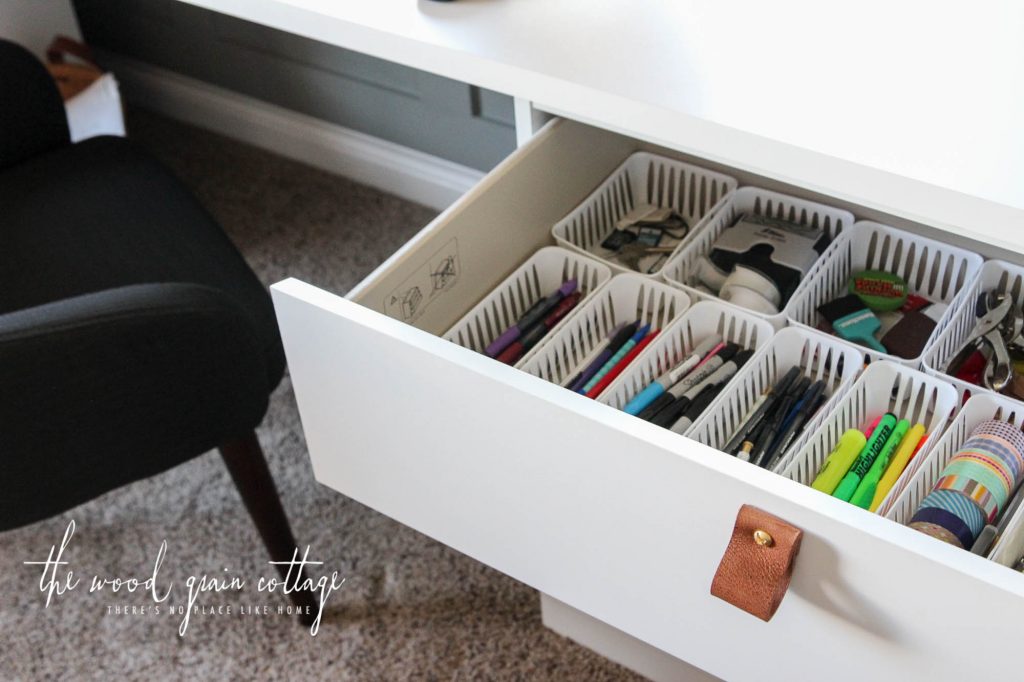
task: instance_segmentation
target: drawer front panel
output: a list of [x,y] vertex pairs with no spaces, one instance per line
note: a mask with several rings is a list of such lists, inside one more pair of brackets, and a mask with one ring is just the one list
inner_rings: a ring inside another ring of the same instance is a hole
[[[287,279],[272,290],[315,474],[320,482],[584,612],[695,665],[730,680],[876,679],[982,679],[1008,673],[1014,635],[1024,617],[1024,579],[1011,571],[592,401],[302,282]],[[750,503],[803,529],[805,536],[790,589],[774,619],[767,624],[709,595],[710,583],[729,538],[738,508]]]

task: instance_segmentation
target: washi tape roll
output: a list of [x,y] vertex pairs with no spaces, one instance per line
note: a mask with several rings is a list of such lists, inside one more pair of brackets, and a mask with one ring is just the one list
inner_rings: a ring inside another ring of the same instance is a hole
[[1010,478],[1018,481],[1024,469],[1016,448],[1002,439],[990,436],[979,436],[968,440],[958,450],[956,455],[969,454],[983,458],[987,458],[997,461],[1001,467],[1008,472]]
[[[948,532],[955,538],[955,542],[951,543],[964,548],[970,548],[978,534],[973,533],[966,523],[956,515],[944,509],[933,507],[926,507],[918,510],[911,521],[911,527],[917,528],[917,524],[927,524],[930,529],[936,526]],[[927,534],[937,537],[932,531]]]
[[1008,422],[1000,420],[988,420],[978,425],[972,432],[972,435],[992,435],[1003,439],[1010,443],[1020,454],[1024,459],[1024,433],[1019,428]]
[[934,486],[933,491],[945,490],[957,492],[974,503],[984,515],[988,522],[993,523],[998,515],[1000,508],[995,497],[991,494],[990,490],[975,480],[966,476],[953,475],[942,476]]
[[1015,480],[1009,479],[1006,471],[989,460],[983,460],[971,455],[956,455],[942,471],[940,476],[955,475],[971,478],[989,489],[999,502],[1000,506],[1004,505],[1009,493],[1015,486]]
[[925,534],[962,549],[964,545],[952,532],[941,526],[933,523],[921,521],[916,522],[912,521],[908,526]]
[[970,530],[972,537],[978,537],[985,525],[985,518],[981,509],[972,501],[959,492],[952,490],[934,490],[926,496],[918,509],[937,508],[952,513],[964,522]]

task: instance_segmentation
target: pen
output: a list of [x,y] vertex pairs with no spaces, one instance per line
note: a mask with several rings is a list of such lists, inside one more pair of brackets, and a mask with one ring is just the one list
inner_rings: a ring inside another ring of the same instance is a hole
[[496,359],[507,364],[514,364],[529,350],[538,342],[577,305],[583,295],[578,291],[561,300],[552,311],[545,317],[541,323],[536,324],[499,354]]
[[756,401],[742,425],[737,429],[730,440],[722,450],[728,453],[736,453],[750,431],[757,427],[763,416],[771,410],[776,400],[787,391],[789,387],[799,374],[799,368],[792,367]]
[[625,369],[646,347],[659,334],[659,330],[655,330],[648,334],[627,353],[590,391],[585,394],[590,398],[595,398],[616,378],[622,373]]
[[611,340],[593,361],[569,383],[568,388],[573,391],[578,391],[604,365],[636,332],[641,322],[637,321],[624,326],[612,335]]
[[650,323],[639,328],[634,335],[615,352],[593,376],[577,392],[586,394],[628,353],[642,340],[646,337],[650,329]]
[[846,473],[833,493],[833,496],[846,501],[850,500],[861,480],[866,474],[885,445],[896,424],[896,417],[891,413],[886,413],[878,423],[866,445]]
[[915,424],[904,437],[896,453],[881,479],[876,489],[874,498],[868,510],[875,513],[909,463],[925,433],[925,427],[921,424]]
[[577,287],[577,282],[574,278],[563,283],[561,287],[556,291],[532,306],[517,322],[509,327],[485,348],[485,354],[494,358],[536,323],[544,319],[551,310],[563,299],[575,291]]
[[736,344],[726,343],[717,345],[706,358],[689,373],[660,395],[636,416],[651,422],[661,411],[693,387],[705,379],[735,355],[739,348]]
[[697,366],[710,351],[721,343],[721,337],[717,335],[709,337],[696,346],[690,355],[677,365],[654,380],[624,406],[623,411],[629,414],[637,415],[653,401]]
[[772,469],[777,460],[786,452],[796,435],[807,421],[815,412],[825,387],[825,381],[819,380],[811,384],[792,410],[792,414],[783,425],[781,432],[769,449],[769,457],[765,468]]
[[910,421],[901,418],[893,429],[884,446],[868,471],[864,476],[850,499],[851,503],[864,509],[869,509],[874,498],[879,482],[889,464],[893,454],[904,438],[910,428]]
[[793,413],[793,409],[810,384],[810,379],[806,377],[800,377],[783,397],[773,415],[768,428],[763,434],[762,438],[751,454],[751,459],[757,466],[764,467],[768,464],[768,459],[770,447],[782,429],[786,421]]

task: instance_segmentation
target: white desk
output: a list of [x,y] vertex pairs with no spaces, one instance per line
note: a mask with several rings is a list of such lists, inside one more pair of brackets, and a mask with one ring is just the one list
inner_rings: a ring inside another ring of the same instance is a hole
[[[636,638],[614,648],[635,666],[652,660],[647,644],[730,679],[863,679],[865,660],[874,679],[1003,677],[1024,606],[1024,579],[1007,569],[609,408],[437,338],[499,280],[550,239],[550,228],[635,149],[693,156],[730,167],[744,184],[761,178],[838,199],[865,213],[883,213],[944,234],[943,239],[1024,253],[1024,148],[1024,94],[1018,86],[1024,65],[1024,6],[859,3],[855,16],[834,16],[819,3],[733,4],[694,1],[462,0],[449,4],[410,1],[192,0],[193,4],[513,95],[522,147],[345,298],[290,279],[272,289],[317,480],[551,595],[555,628],[582,637],[590,615]],[[755,504],[805,530],[792,588],[776,618],[767,625],[708,595],[708,589],[740,503]],[[405,291],[430,289],[429,274],[448,255],[461,264],[454,287],[440,290],[413,327],[383,314]],[[568,117],[534,136],[534,110]],[[645,670],[654,677],[675,676],[667,656]],[[591,627],[592,644],[610,635]],[[1024,548],[1024,529],[1013,540]]]
[[508,94],[533,103],[538,108],[803,187],[1013,251],[1024,252],[1024,240],[1017,233],[1024,224],[1024,40],[1024,5],[1009,1],[976,3],[867,1],[840,12],[821,2],[726,3],[709,0],[458,0],[450,4],[424,0],[186,0],[203,7]]

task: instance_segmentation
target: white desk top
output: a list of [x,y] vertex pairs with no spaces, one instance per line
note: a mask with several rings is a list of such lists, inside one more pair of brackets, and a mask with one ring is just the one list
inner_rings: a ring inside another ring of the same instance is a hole
[[733,3],[699,0],[462,0],[444,4],[423,0],[185,0],[193,4],[533,101],[538,107],[855,202],[1024,254],[1024,7],[1024,3],[992,0],[973,3],[865,0],[841,12],[830,3],[797,1]]

